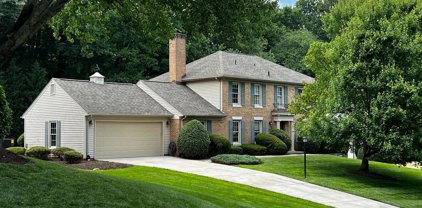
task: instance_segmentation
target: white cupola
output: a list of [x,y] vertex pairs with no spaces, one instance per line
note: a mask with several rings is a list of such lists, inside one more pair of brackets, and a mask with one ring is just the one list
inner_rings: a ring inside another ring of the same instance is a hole
[[92,82],[98,84],[104,84],[104,79],[105,77],[98,72],[95,72],[94,74],[90,76],[90,82]]

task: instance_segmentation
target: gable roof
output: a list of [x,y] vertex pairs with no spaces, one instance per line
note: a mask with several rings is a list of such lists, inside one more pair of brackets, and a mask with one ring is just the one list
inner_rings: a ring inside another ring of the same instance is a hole
[[168,82],[159,82],[139,80],[157,94],[183,115],[188,116],[224,116],[226,115],[199,95],[192,90],[186,86]]
[[169,112],[152,98],[137,86],[133,84],[113,83],[96,84],[92,82],[84,80],[74,80],[53,78],[54,81],[67,93],[90,115],[126,115],[149,116],[169,116],[173,115]]
[[[186,65],[186,75],[183,79],[183,81],[190,81],[214,78],[222,78],[220,77],[268,81],[285,83],[300,84],[314,82],[314,78],[308,76],[280,65],[254,55],[248,55],[219,51],[188,64]],[[168,72],[151,79],[149,80],[151,81],[169,82],[169,74]]]

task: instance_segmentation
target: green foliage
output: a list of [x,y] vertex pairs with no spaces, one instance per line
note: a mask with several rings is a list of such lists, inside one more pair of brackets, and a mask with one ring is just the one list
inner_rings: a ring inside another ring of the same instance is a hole
[[170,142],[169,147],[169,155],[172,156],[176,156],[177,154],[177,146],[176,142]]
[[24,133],[23,133],[18,137],[17,142],[18,145],[23,146],[24,144]]
[[293,69],[297,71],[308,75],[313,76],[314,74],[306,68],[303,60],[310,46],[310,44],[317,40],[317,36],[305,29],[299,29],[301,30],[290,31],[286,32],[280,39],[272,49],[276,62],[286,67]]
[[263,162],[260,159],[253,156],[248,155],[228,154],[222,154],[212,157],[211,160],[212,162],[217,163],[229,165],[234,165],[245,164],[250,165],[259,164]]
[[243,149],[243,154],[252,155],[265,155],[267,151],[267,148],[263,146],[255,144],[243,144],[242,146],[241,144],[242,151]]
[[64,154],[64,159],[67,163],[71,164],[78,163],[83,159],[83,154],[76,151],[65,151]]
[[223,136],[215,134],[209,134],[210,142],[209,152],[209,156],[212,156],[220,154],[227,154],[230,150],[231,145],[229,141]]
[[275,136],[271,134],[263,133],[261,133],[257,135],[255,139],[256,140],[256,144],[261,145],[267,148],[267,154],[274,155],[281,155],[286,154],[288,150],[286,144]]
[[4,91],[2,86],[0,84],[0,147],[1,147],[4,136],[8,135],[10,132],[11,127],[12,123],[12,111],[9,106],[9,104],[6,99],[6,96],[5,91]]
[[[312,141],[308,140],[306,143],[306,152],[309,153],[313,154],[320,153],[321,143],[320,141]],[[304,151],[304,147],[305,143],[302,141],[300,141],[296,143],[295,150],[298,151]]]
[[286,144],[286,148],[287,146],[288,150],[291,146],[291,139],[287,132],[284,131],[280,129],[274,128],[272,128],[269,133],[275,136]]
[[243,154],[243,150],[241,146],[231,146],[229,152],[229,154]]
[[[340,146],[347,150],[350,142],[357,149],[362,148],[364,161],[375,153],[390,158],[391,162],[402,163],[409,161],[419,161],[422,156],[422,120],[420,112],[422,112],[422,49],[422,24],[422,2],[413,0],[405,1],[396,0],[364,1],[344,0],[329,13],[325,15],[324,22],[333,40],[328,43],[313,43],[305,59],[309,69],[316,73],[316,82],[305,86],[303,93],[290,108],[292,113],[303,115],[297,124],[297,129],[304,135],[316,140],[325,141],[331,145]],[[368,166],[362,163],[362,170],[367,170]]]
[[50,150],[48,148],[41,146],[34,146],[25,151],[27,152],[24,154],[30,157],[35,157],[39,159],[46,160],[48,159],[48,155],[50,154]]
[[25,155],[25,148],[23,147],[9,147],[5,149],[7,150],[14,153],[18,155]]
[[75,151],[74,149],[66,147],[58,147],[56,148],[51,150],[51,153],[62,160],[64,159],[64,153],[68,151]]
[[207,158],[210,144],[210,139],[207,131],[202,124],[202,123],[197,120],[192,120],[185,124],[182,129],[179,135],[177,142],[177,149],[181,157],[185,158],[198,159]]

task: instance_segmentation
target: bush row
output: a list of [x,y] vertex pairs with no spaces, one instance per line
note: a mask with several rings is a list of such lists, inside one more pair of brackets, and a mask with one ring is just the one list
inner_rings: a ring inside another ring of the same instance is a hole
[[7,148],[7,150],[14,153],[18,155],[27,155],[25,156],[33,157],[44,160],[47,160],[49,155],[52,154],[61,160],[64,160],[69,163],[76,163],[80,162],[83,158],[83,154],[77,152],[73,149],[65,147],[59,147],[51,150],[45,147],[41,146],[33,146],[27,150],[26,151],[24,147],[11,147]]

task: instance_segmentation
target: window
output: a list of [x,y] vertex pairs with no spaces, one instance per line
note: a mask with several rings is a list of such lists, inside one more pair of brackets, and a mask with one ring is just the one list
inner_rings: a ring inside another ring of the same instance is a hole
[[276,89],[276,94],[275,92],[276,99],[276,103],[277,107],[284,107],[284,87],[282,86],[277,86]]
[[258,120],[254,121],[254,135],[256,139],[256,136],[260,133],[262,133],[262,122],[261,120]]
[[55,95],[56,91],[56,89],[55,84],[51,84],[50,89],[50,94],[51,96]]
[[57,139],[57,122],[53,121],[51,122],[50,123],[50,133],[49,137],[50,141],[49,142],[51,143],[49,143],[51,147],[56,147]]
[[200,122],[204,125],[204,126],[207,131],[208,131],[208,121],[206,120]]
[[241,105],[240,98],[240,90],[239,83],[235,82],[233,82],[232,85],[232,103],[236,105]]
[[261,85],[257,84],[255,84],[253,85],[254,89],[254,95],[253,93],[254,101],[254,105],[262,105],[261,94]]
[[303,90],[303,88],[297,88],[297,95],[301,95]]
[[233,135],[233,143],[239,143],[240,145],[241,141],[241,121],[240,121],[236,120],[238,121],[233,121],[232,133]]

